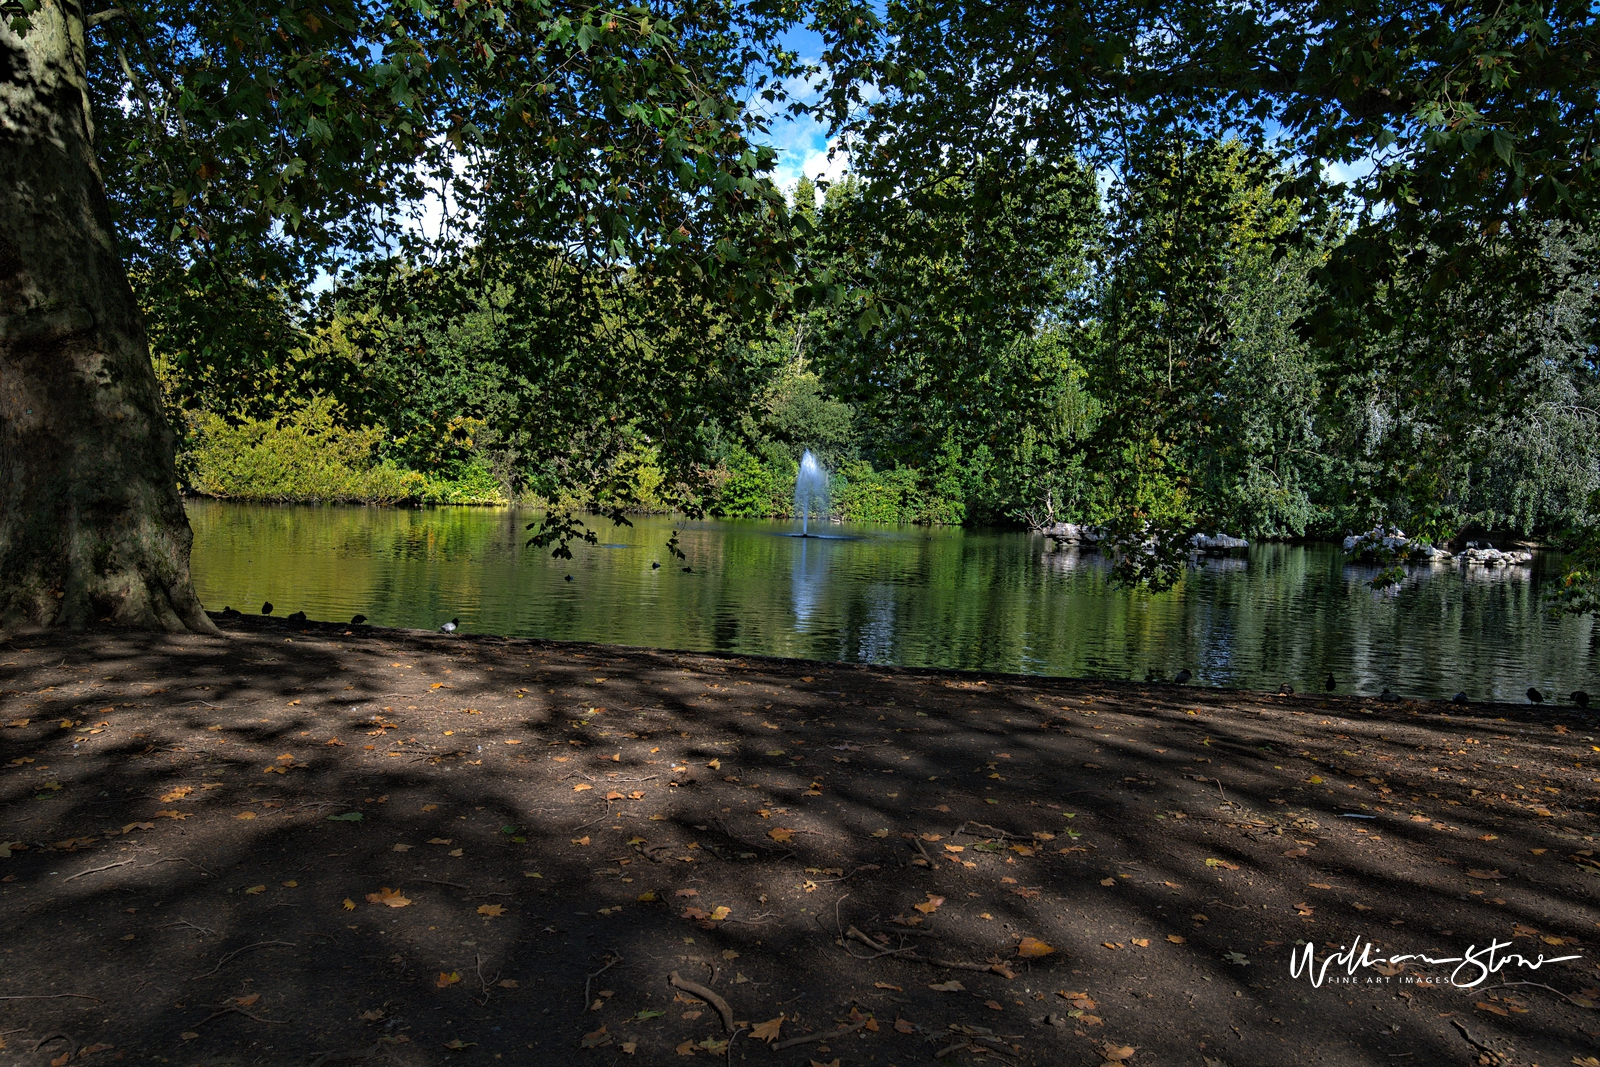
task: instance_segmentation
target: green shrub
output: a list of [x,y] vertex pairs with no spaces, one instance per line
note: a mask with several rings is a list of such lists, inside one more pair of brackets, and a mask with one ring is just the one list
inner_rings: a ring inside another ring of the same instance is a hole
[[836,513],[846,521],[891,524],[915,522],[922,518],[925,508],[920,475],[916,470],[898,465],[891,470],[876,471],[865,461],[855,461],[847,464],[834,480],[833,497]]
[[502,505],[509,502],[501,482],[491,471],[476,463],[461,464],[453,477],[428,476],[418,495],[421,502],[429,504],[466,505]]
[[423,475],[375,459],[384,431],[378,427],[349,428],[338,424],[335,405],[325,398],[316,398],[303,407],[278,419],[246,420],[235,426],[212,414],[193,416],[191,442],[181,467],[189,488],[200,494],[222,498],[256,501],[353,502],[387,504],[419,498],[427,482]]

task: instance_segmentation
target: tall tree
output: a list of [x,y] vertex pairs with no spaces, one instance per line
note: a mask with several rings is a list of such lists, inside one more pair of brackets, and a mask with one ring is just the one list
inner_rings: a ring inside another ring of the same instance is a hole
[[[608,4],[546,0],[465,0],[446,6],[398,0],[228,0],[200,6],[164,0],[86,11],[79,0],[13,0],[0,31],[0,552],[0,624],[119,625],[210,630],[188,578],[189,533],[174,483],[172,447],[127,269],[131,264],[147,298],[171,308],[184,293],[194,314],[162,316],[195,340],[230,316],[230,294],[283,291],[293,303],[320,274],[357,259],[447,253],[470,247],[508,262],[561,260],[572,277],[632,279],[727,307],[767,304],[784,277],[789,249],[785,201],[765,176],[773,155],[750,140],[762,123],[752,106],[778,94],[767,78],[790,60],[774,43],[790,17],[783,3]],[[693,346],[678,353],[683,375],[716,377],[715,360]],[[613,383],[619,394],[642,386],[627,378]],[[203,344],[175,346],[203,360]]]

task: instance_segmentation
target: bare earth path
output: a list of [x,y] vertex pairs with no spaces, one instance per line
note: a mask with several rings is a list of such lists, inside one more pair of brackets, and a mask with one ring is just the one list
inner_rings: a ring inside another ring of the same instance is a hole
[[[848,666],[235,619],[223,639],[116,634],[13,635],[0,640],[0,1041],[0,1063],[335,1064],[880,1064],[1229,1064],[1597,1064],[1600,1052],[1596,725],[1574,709],[1401,703]],[[1399,953],[1452,957],[1499,942],[1498,956],[1579,956],[1535,970],[1513,964],[1468,990],[1447,983],[1455,964],[1331,968],[1322,986],[1290,977],[1289,956],[1308,940],[1319,959],[1358,937],[1376,959]]]

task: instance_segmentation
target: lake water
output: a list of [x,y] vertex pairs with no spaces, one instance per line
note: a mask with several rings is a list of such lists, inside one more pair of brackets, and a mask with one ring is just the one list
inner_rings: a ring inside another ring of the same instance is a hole
[[[830,660],[1141,680],[1149,670],[1168,678],[1187,666],[1198,684],[1273,689],[1286,682],[1303,692],[1318,689],[1331,671],[1342,693],[1377,694],[1386,686],[1407,697],[1469,696],[1521,701],[1530,684],[1554,695],[1595,688],[1600,638],[1589,618],[1550,618],[1541,608],[1541,590],[1558,572],[1556,558],[1513,569],[1416,568],[1400,589],[1377,593],[1364,584],[1374,570],[1346,565],[1336,546],[1259,545],[1242,558],[1210,561],[1169,592],[1154,594],[1115,587],[1098,554],[1050,550],[1044,538],[1024,533],[902,527],[824,526],[836,539],[796,539],[797,525],[758,521],[684,522],[651,516],[619,529],[597,519],[600,546],[574,545],[570,562],[524,546],[535,513],[513,509],[256,506],[197,500],[187,504],[195,535],[192,573],[205,606],[255,612],[269,599],[280,616],[302,609],[313,619],[343,621],[360,612],[376,625],[433,628],[459,616],[462,631]],[[663,544],[676,528],[692,572],[667,556]]]

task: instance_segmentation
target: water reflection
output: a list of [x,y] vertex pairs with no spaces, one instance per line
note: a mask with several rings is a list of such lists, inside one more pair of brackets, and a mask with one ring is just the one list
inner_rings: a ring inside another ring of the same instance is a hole
[[531,514],[510,509],[401,509],[244,506],[192,501],[195,581],[207,606],[248,608],[270,598],[284,615],[300,608],[313,618],[341,620],[363,612],[374,624],[434,628],[456,615],[470,631],[826,659],[1139,679],[1191,669],[1197,683],[1275,689],[1283,682],[1314,692],[1331,671],[1343,692],[1379,693],[1385,685],[1405,695],[1519,698],[1530,684],[1557,694],[1591,688],[1600,654],[1591,619],[1550,618],[1540,611],[1540,590],[1554,577],[1555,559],[1512,569],[1416,567],[1399,587],[1378,593],[1365,584],[1377,570],[1347,565],[1335,546],[1258,545],[1244,558],[1210,559],[1167,594],[1132,592],[1111,586],[1106,561],[1096,553],[1047,551],[1044,540],[1019,533],[893,528],[829,529],[843,539],[798,539],[799,525],[735,521],[677,524],[692,573],[671,562],[662,547],[675,524],[664,518],[641,518],[630,528],[604,531],[605,545],[575,545],[570,562],[524,547]]

